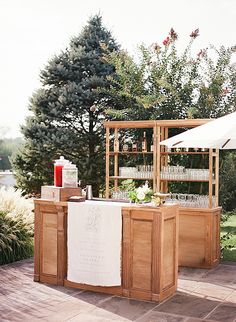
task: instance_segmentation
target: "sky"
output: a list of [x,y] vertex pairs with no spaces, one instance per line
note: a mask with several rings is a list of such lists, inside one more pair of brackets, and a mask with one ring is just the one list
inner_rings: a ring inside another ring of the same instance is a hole
[[180,51],[185,48],[189,40],[189,35],[195,28],[200,28],[200,36],[196,40],[194,50],[198,51],[210,44],[217,46],[232,46],[236,44],[235,34],[236,16],[236,0],[139,0],[121,0],[117,1],[107,0],[0,0],[0,129],[0,135],[7,137],[13,137],[20,136],[20,125],[24,124],[26,116],[29,115],[28,106],[29,99],[34,91],[41,87],[39,74],[50,58],[59,53],[67,47],[72,37],[79,35],[83,27],[91,16],[100,13],[103,18],[103,25],[112,32],[113,36],[123,48],[128,50],[130,54],[135,55],[137,45],[142,43],[149,45],[155,42],[162,44],[172,26],[179,35],[178,46]]

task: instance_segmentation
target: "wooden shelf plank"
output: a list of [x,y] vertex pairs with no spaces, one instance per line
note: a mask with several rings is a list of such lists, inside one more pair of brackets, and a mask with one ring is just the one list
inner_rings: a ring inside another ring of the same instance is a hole
[[121,151],[117,152],[112,151],[108,153],[110,154],[108,155],[120,155],[118,154],[123,155],[130,155],[145,154],[151,154],[152,156],[153,152],[143,152],[139,151],[135,152],[129,151],[125,152]]
[[167,181],[171,182],[171,181],[173,182],[177,181],[175,182],[209,182],[209,178],[208,180],[204,180],[190,179],[164,179],[162,178],[159,180],[163,181]]
[[206,123],[213,120],[209,119],[178,119],[176,120],[145,120],[139,121],[141,120],[133,121],[104,121],[103,124],[105,127],[114,128],[153,128],[156,126],[172,128],[189,128],[198,126]]
[[[196,180],[190,179],[159,179],[162,181],[167,181],[172,182],[170,181],[175,182],[173,181],[180,182],[209,182],[209,180],[200,180],[194,179]],[[153,180],[153,178],[147,178],[147,177],[145,178],[137,177],[117,176],[111,176],[108,178],[113,180],[116,179],[125,179],[142,180]]]
[[161,152],[161,155],[170,155],[168,154],[172,155],[175,154],[179,155],[183,154],[184,155],[188,155],[186,154],[192,155],[196,154],[197,155],[209,155],[209,152],[200,152],[202,151],[198,152],[189,152],[185,151],[187,152],[183,151],[185,152]]
[[109,178],[113,180],[116,179],[126,179],[141,180],[153,180],[153,178],[147,178],[133,177],[127,177],[121,176],[123,177],[119,176],[110,176]]

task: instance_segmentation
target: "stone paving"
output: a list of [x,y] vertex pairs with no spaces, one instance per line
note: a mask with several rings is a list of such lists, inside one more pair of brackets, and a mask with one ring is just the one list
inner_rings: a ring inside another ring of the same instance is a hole
[[0,322],[15,321],[56,321],[61,322],[65,321],[76,322],[107,322],[111,321],[122,322],[128,321],[147,322],[184,322],[213,321],[236,322],[236,263],[222,263],[217,267],[211,270],[181,268],[179,273],[178,290],[175,295],[161,303],[133,300],[125,298],[58,286],[54,286],[43,284],[33,282],[33,260],[26,260],[12,264],[0,266]]

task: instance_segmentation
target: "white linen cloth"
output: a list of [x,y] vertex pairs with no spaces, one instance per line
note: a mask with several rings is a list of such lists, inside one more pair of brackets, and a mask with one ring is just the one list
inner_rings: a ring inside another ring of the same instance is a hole
[[67,278],[69,281],[97,286],[116,286],[121,285],[121,253],[122,231],[122,212],[121,214],[122,203],[107,202],[99,201],[87,201],[78,203],[68,202],[68,233],[67,237],[68,243],[68,265]]

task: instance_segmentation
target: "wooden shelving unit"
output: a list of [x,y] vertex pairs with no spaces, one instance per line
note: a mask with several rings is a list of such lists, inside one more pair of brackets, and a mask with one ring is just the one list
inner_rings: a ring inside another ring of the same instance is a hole
[[[160,141],[168,138],[170,128],[192,128],[203,124],[209,121],[208,119],[194,119],[190,120],[163,120],[157,121],[153,120],[143,121],[108,121],[103,123],[106,129],[106,198],[109,198],[110,193],[109,188],[111,179],[114,183],[115,192],[118,190],[119,180],[130,178],[136,180],[148,180],[152,181],[154,191],[168,192],[168,182],[208,182],[209,200],[209,208],[213,208],[213,196],[216,196],[216,205],[218,205],[219,165],[219,151],[217,150],[210,149],[206,151],[186,151],[182,149],[182,151],[168,151],[166,147],[159,144]],[[196,155],[205,155],[209,157],[209,180],[187,179],[165,179],[161,178],[161,170],[162,166],[166,166],[168,163],[168,157],[174,155],[192,155],[193,157]],[[149,152],[136,151],[138,152],[126,151],[128,152],[120,151],[118,152],[110,151],[110,137],[111,131],[113,131],[114,139],[118,139],[119,130],[128,129],[152,129],[154,137],[154,148],[153,152],[147,151]],[[153,173],[152,178],[123,177],[119,176],[119,156],[128,156],[129,155],[134,157],[140,155],[153,155]],[[114,158],[114,173],[110,175],[110,157]]]
[[[208,186],[208,191],[209,199],[208,208],[195,208],[179,207],[179,266],[184,266],[196,268],[211,268],[217,265],[220,259],[220,219],[221,209],[218,205],[219,179],[219,151],[211,149],[207,151],[168,151],[166,147],[159,144],[162,140],[168,139],[170,128],[182,128],[186,129],[202,125],[209,121],[208,119],[193,119],[191,120],[171,120],[149,121],[128,121],[123,122],[117,121],[113,121],[103,122],[106,129],[106,198],[109,198],[110,193],[109,188],[111,182],[114,183],[115,190],[117,190],[119,181],[125,177],[119,177],[119,156],[127,154],[137,156],[143,152],[131,153],[133,152],[126,153],[122,152],[116,153],[110,150],[110,132],[114,131],[115,138],[118,138],[118,131],[122,129],[139,128],[146,129],[150,128],[153,129],[154,139],[154,151],[147,154],[153,154],[153,177],[148,179],[142,178],[142,180],[149,180],[152,182],[154,191],[168,192],[168,185],[170,181],[202,182]],[[175,155],[192,155],[193,159],[197,155],[204,155],[208,158],[209,180],[199,180],[165,179],[161,178],[161,167],[168,165],[168,158]],[[110,175],[110,157],[114,158],[114,173]],[[215,197],[215,205],[213,202],[213,197]],[[132,179],[138,180],[136,177]]]
[[[152,179],[148,178],[132,178],[138,180],[152,180],[153,184],[153,188],[156,192],[156,188],[157,166],[156,158],[157,152],[156,154],[157,141],[156,126],[155,121],[138,121],[132,122],[130,121],[126,122],[122,122],[112,121],[110,122],[103,122],[106,129],[106,198],[109,198],[110,193],[109,188],[110,184],[110,180],[114,180],[114,188],[116,192],[118,189],[118,181],[123,179],[127,179],[129,177],[119,177],[119,165],[118,160],[119,156],[126,155],[136,156],[139,155],[153,155],[153,174]],[[145,152],[139,151],[135,152],[127,151],[128,152],[121,151],[117,152],[113,151],[110,151],[110,139],[111,129],[114,133],[114,140],[118,140],[118,133],[119,129],[128,129],[132,128],[153,129],[154,139],[153,143],[154,145],[154,152]],[[110,157],[114,157],[114,173],[110,176]]]

